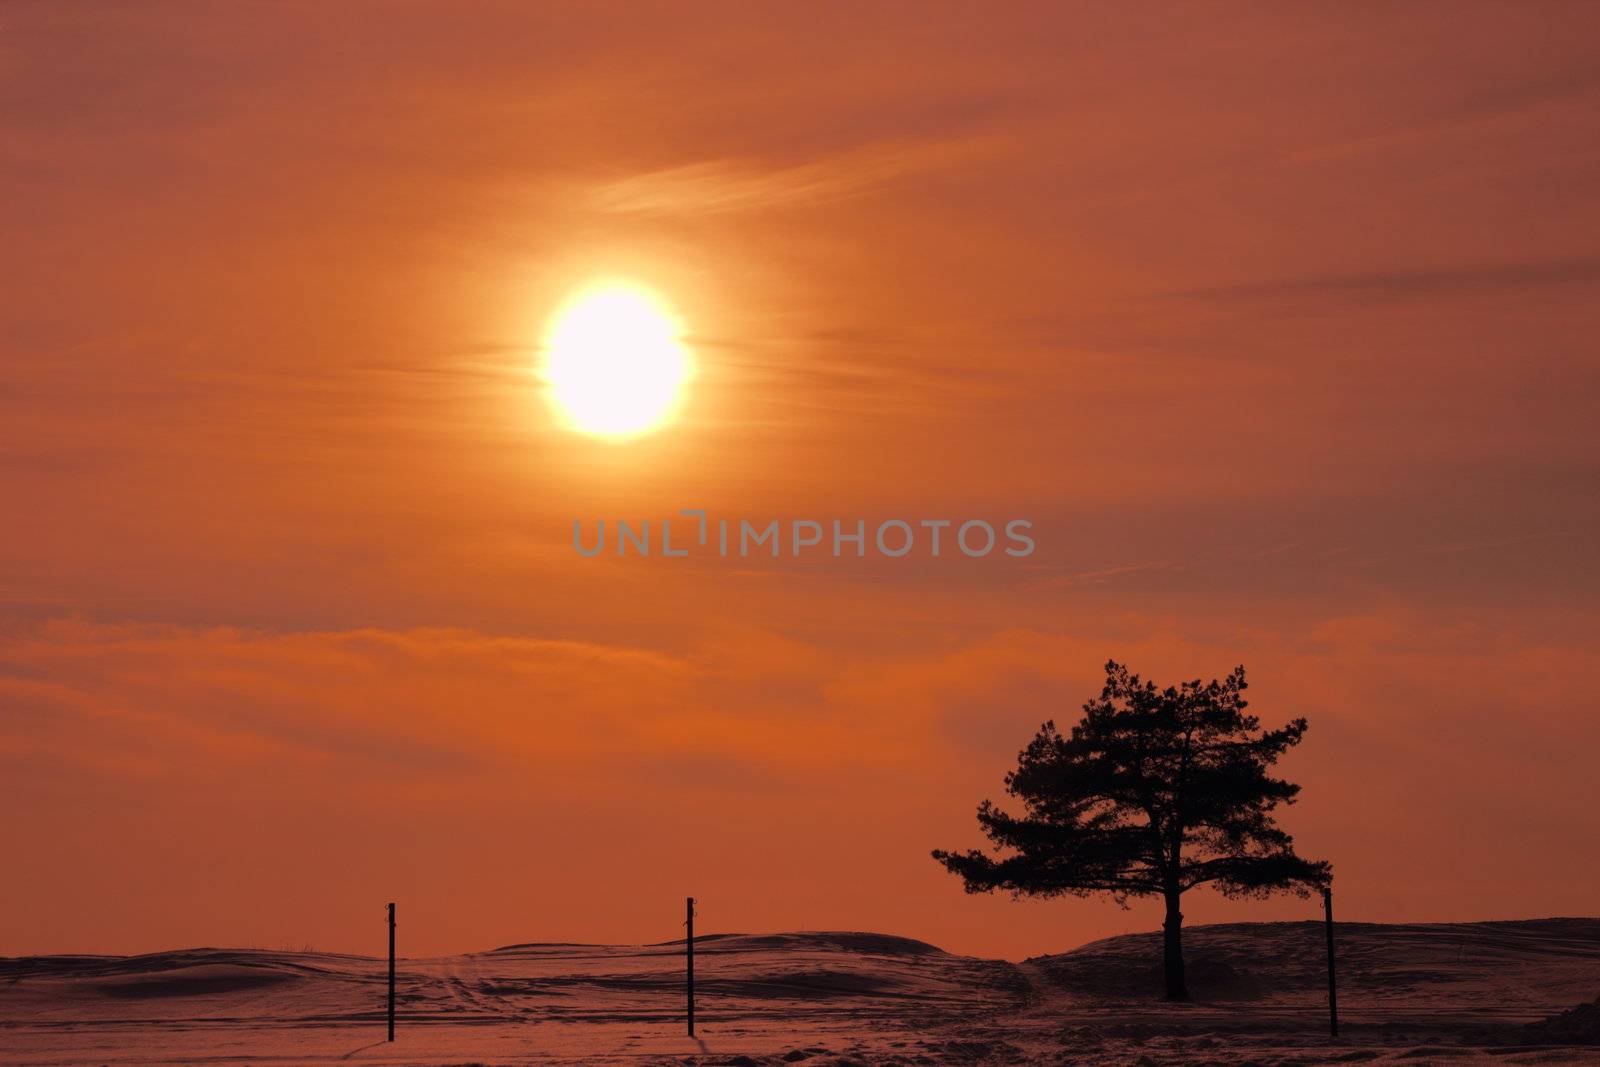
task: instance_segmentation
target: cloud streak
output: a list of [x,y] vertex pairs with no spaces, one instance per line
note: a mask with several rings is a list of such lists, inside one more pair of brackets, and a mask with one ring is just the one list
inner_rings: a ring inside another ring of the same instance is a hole
[[587,191],[590,208],[603,213],[654,215],[707,214],[791,208],[833,202],[873,192],[915,175],[974,162],[1004,151],[1005,141],[993,135],[917,142],[873,144],[816,161],[784,166],[737,158],[712,159],[650,171],[600,183]]
[[1185,299],[1262,300],[1303,297],[1407,298],[1506,291],[1545,286],[1585,285],[1600,282],[1600,259],[1580,258],[1526,263],[1429,270],[1404,270],[1294,278],[1172,291],[1163,296]]

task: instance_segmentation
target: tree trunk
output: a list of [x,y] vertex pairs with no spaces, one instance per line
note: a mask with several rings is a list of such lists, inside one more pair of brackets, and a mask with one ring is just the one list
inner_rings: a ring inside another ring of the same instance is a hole
[[1171,1001],[1186,1001],[1190,999],[1187,988],[1182,950],[1181,931],[1182,916],[1180,908],[1180,893],[1169,889],[1165,896],[1166,904],[1166,913],[1163,930],[1164,934],[1164,955],[1165,999]]

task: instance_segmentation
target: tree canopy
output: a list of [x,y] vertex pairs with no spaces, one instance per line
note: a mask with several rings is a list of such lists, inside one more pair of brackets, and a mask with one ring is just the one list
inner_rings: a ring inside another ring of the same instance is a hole
[[963,879],[968,892],[1003,890],[1018,895],[1109,894],[1121,904],[1133,897],[1161,895],[1167,902],[1167,996],[1185,997],[1179,936],[1181,893],[1207,883],[1228,896],[1262,896],[1284,890],[1302,895],[1332,879],[1330,865],[1297,856],[1290,836],[1275,824],[1274,809],[1294,801],[1301,787],[1270,773],[1278,758],[1302,741],[1308,722],[1300,717],[1277,729],[1263,729],[1242,695],[1247,686],[1242,665],[1224,679],[1159,688],[1112,660],[1101,695],[1083,705],[1083,718],[1065,735],[1046,721],[1005,779],[1005,791],[1022,802],[1023,813],[1014,814],[985,799],[978,809],[978,821],[998,853],[934,851],[934,858]]

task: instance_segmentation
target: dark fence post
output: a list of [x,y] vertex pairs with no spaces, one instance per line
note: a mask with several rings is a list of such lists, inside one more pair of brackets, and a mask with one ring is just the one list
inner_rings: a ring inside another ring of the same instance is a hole
[[686,897],[686,982],[687,1004],[687,1032],[692,1038],[695,1034],[694,966],[694,897]]
[[1327,961],[1328,997],[1330,1034],[1335,1039],[1338,1035],[1338,1023],[1335,960],[1334,924],[1331,887],[1322,889],[1325,917]]
[[395,1037],[396,972],[395,967],[396,928],[396,904],[391,902],[387,905],[388,925],[388,971],[387,994],[387,1040],[393,1042]]

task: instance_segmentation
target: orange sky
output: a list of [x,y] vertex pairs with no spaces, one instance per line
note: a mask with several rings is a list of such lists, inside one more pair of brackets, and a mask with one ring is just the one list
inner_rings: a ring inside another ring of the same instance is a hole
[[[1156,923],[1153,906],[970,898],[926,853],[979,843],[973,813],[1042,718],[1072,718],[1110,655],[1164,680],[1249,668],[1255,707],[1269,722],[1304,713],[1313,729],[1284,770],[1307,788],[1285,820],[1306,854],[1334,861],[1343,916],[1377,921],[1592,913],[1599,872],[1591,762],[1600,740],[1595,471],[1599,12],[1585,5],[1014,7],[999,19],[979,5],[410,5],[26,5],[0,10],[4,334],[0,340],[0,852],[6,871],[0,954],[238,944],[380,951],[383,901],[400,900],[405,951],[457,951],[527,940],[666,940],[693,892],[709,929],[877,928],[976,953],[1025,956]],[[533,372],[546,315],[595,273],[631,275],[667,294],[687,323],[701,372],[679,423],[631,445],[599,444],[553,424]],[[735,518],[1031,518],[1039,550],[1025,560],[579,560],[569,545],[573,519],[660,519],[688,506]],[[1196,895],[1193,921],[1310,915],[1304,901],[1246,907]]]

